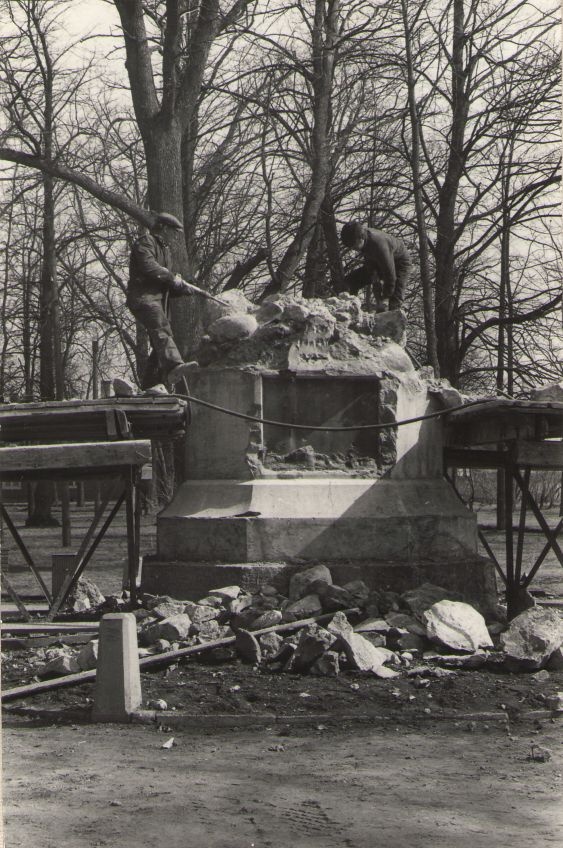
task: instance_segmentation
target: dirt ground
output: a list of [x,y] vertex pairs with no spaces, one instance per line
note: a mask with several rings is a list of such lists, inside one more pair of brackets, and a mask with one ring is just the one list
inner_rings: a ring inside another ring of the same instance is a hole
[[[335,678],[283,674],[242,664],[230,650],[142,673],[143,704],[160,697],[169,705],[157,722],[140,725],[91,725],[92,683],[6,703],[3,712],[3,783],[5,848],[91,848],[113,844],[134,848],[163,841],[168,848],[264,848],[352,846],[356,848],[459,847],[558,845],[563,843],[561,717],[549,717],[544,698],[563,689],[563,671],[541,674],[508,674],[499,667],[449,673],[442,677],[407,676],[383,680],[348,671]],[[106,594],[119,591],[126,552],[122,525],[114,525],[86,573]],[[33,651],[3,648],[3,688],[34,680]],[[532,586],[550,596],[563,595],[563,569],[549,557]],[[61,550],[53,531],[27,531],[34,556]],[[9,550],[9,574],[20,590],[35,591],[12,546]],[[154,517],[145,518],[143,532],[143,553],[154,552]],[[543,546],[543,537],[532,533],[526,543],[529,561]],[[486,535],[497,552],[502,550],[502,536],[489,529]],[[88,519],[83,509],[74,527],[77,540]],[[161,747],[173,737],[171,749]]]

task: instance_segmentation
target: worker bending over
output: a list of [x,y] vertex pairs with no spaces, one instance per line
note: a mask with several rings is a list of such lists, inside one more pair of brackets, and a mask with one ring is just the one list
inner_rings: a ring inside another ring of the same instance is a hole
[[402,306],[405,287],[412,267],[409,253],[401,240],[383,231],[365,226],[356,220],[344,225],[341,232],[341,240],[345,247],[359,251],[363,258],[363,265],[346,276],[346,289],[354,295],[363,287],[372,285],[378,313],[386,310],[385,300],[389,300],[389,310],[398,309]]

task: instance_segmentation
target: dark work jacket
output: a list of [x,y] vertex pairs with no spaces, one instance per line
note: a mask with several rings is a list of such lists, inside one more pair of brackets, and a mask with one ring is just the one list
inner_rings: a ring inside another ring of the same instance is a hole
[[171,260],[169,246],[150,232],[135,240],[130,255],[129,280],[127,292],[129,297],[136,298],[147,296],[164,295],[168,292],[174,297],[174,273],[170,270]]

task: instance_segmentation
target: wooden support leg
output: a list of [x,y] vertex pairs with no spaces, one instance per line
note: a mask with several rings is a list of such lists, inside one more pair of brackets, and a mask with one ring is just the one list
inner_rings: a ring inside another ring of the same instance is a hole
[[2,587],[6,590],[14,602],[25,621],[30,621],[32,617],[25,605],[8,579],[5,574],[1,574],[0,577]]
[[137,585],[138,555],[139,547],[137,537],[137,519],[136,515],[139,507],[137,502],[139,501],[138,494],[136,490],[133,470],[130,469],[127,475],[126,486],[126,515],[127,537],[128,563],[128,578],[130,597],[130,605],[131,609],[135,609],[137,605]]
[[512,471],[514,470],[509,464],[504,468],[505,500],[505,509],[504,513],[505,527],[506,574],[507,579],[506,586],[506,597],[508,618],[511,619],[517,613],[518,603],[518,586],[515,582],[513,539],[513,488]]
[[0,502],[0,512],[5,522],[8,529],[26,562],[36,579],[48,603],[51,603],[51,594],[42,578],[36,565],[17,529],[13,523],[3,503]]

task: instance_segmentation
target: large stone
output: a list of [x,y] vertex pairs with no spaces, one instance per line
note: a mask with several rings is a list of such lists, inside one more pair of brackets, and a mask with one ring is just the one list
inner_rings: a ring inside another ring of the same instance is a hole
[[237,313],[219,318],[210,325],[208,329],[208,333],[212,340],[220,344],[226,342],[231,342],[251,337],[256,331],[259,325],[253,315]]
[[239,597],[241,593],[241,589],[238,585],[233,585],[211,590],[208,594],[212,596],[217,596],[222,602],[231,601]]
[[235,646],[238,656],[245,662],[253,664],[260,664],[262,657],[261,648],[257,638],[250,632],[241,629],[236,632],[236,637]]
[[351,608],[354,604],[348,591],[344,588],[333,584],[325,583],[321,581],[315,581],[312,587],[314,591],[320,598],[323,610],[326,612],[334,612]]
[[96,584],[87,578],[80,577],[75,587],[69,596],[66,605],[76,612],[80,612],[97,607],[104,603],[105,597]]
[[67,654],[61,654],[48,661],[38,672],[38,677],[63,676],[80,672],[81,669],[75,657]]
[[[185,602],[183,606],[183,612],[189,616],[194,626],[199,626],[205,622],[217,619],[220,613],[219,609],[211,606],[189,602]],[[155,608],[155,612],[159,608]]]
[[171,601],[158,604],[152,608],[153,615],[160,620],[163,620],[171,616],[183,613],[185,605],[182,601],[169,602]]
[[488,632],[483,616],[468,604],[454,601],[443,600],[434,604],[423,613],[428,638],[432,641],[445,646],[456,651],[466,651],[472,654],[481,647],[492,647],[493,643]]
[[417,619],[410,615],[398,612],[390,612],[385,617],[386,620],[391,627],[400,630],[405,630],[412,634],[423,637],[426,637],[426,628]]
[[279,653],[281,646],[283,642],[283,638],[278,634],[274,632],[263,634],[259,637],[259,643],[264,659],[269,659],[275,656]]
[[98,659],[99,647],[99,640],[92,640],[82,647],[77,656],[77,660],[80,670],[84,671],[96,668]]
[[287,622],[296,621],[316,616],[322,614],[322,605],[319,597],[315,593],[304,597],[285,607],[282,615],[283,621]]
[[343,585],[342,588],[347,592],[350,597],[350,601],[352,606],[364,607],[367,602],[370,595],[370,591],[364,580],[353,580]]
[[338,676],[340,670],[339,661],[339,655],[337,652],[329,650],[322,654],[313,664],[310,669],[310,673],[317,676],[334,677]]
[[401,599],[411,611],[415,615],[419,616],[436,603],[443,600],[449,600],[456,601],[461,600],[461,596],[457,593],[451,591],[440,586],[429,583],[423,583],[421,585],[402,594]]
[[500,645],[505,654],[508,667],[517,670],[537,670],[546,665],[552,654],[560,648],[563,642],[563,622],[555,610],[534,607],[515,617],[510,623],[509,628],[500,636]]
[[189,635],[192,624],[190,616],[185,613],[181,613],[155,623],[144,629],[142,633],[144,644],[149,644],[157,639],[166,639],[172,642],[187,639]]
[[392,652],[373,646],[367,639],[355,632],[343,613],[338,612],[329,624],[327,630],[337,638],[333,647],[344,652],[347,660],[352,667],[361,671],[374,672],[382,666],[392,656]]
[[316,565],[303,571],[299,571],[292,575],[289,585],[289,600],[293,602],[299,600],[309,593],[309,586],[313,583],[318,580],[328,584],[332,584],[332,578],[330,570],[325,565]]
[[316,624],[312,624],[301,630],[297,644],[296,649],[286,670],[298,672],[307,672],[312,665],[325,651],[330,649],[336,637],[324,628]]
[[250,629],[253,630],[258,630],[272,627],[278,624],[282,621],[283,616],[281,611],[274,609],[266,611],[253,620]]
[[234,314],[245,313],[251,312],[256,307],[245,296],[240,290],[235,289],[220,293],[220,299],[225,302],[222,304],[206,299],[201,301],[202,311],[202,320],[205,328],[209,327],[215,321],[220,318]]

